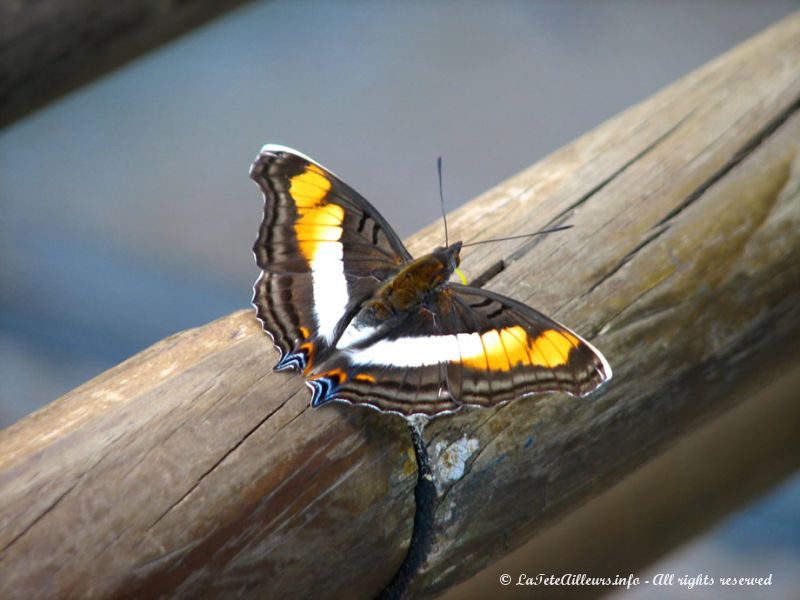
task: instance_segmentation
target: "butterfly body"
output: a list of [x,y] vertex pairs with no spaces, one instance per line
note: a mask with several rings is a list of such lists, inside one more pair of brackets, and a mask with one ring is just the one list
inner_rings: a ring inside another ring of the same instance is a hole
[[264,218],[253,250],[262,273],[254,287],[254,305],[265,329],[282,355],[275,369],[295,368],[303,372],[312,391],[313,407],[336,399],[410,417],[414,415],[432,416],[453,412],[466,405],[490,406],[527,395],[547,391],[563,391],[581,397],[611,377],[611,368],[599,352],[575,333],[524,304],[485,290],[448,282],[460,262],[460,241],[414,260],[375,208],[328,170],[298,152],[281,146],[266,145],[251,169],[251,177],[260,185],[265,197]]
[[460,253],[461,243],[458,242],[448,247],[438,248],[432,253],[414,260],[406,265],[395,275],[387,280],[377,291],[368,304],[375,304],[376,310],[384,314],[397,314],[415,309],[443,284],[447,282],[454,271],[460,263]]

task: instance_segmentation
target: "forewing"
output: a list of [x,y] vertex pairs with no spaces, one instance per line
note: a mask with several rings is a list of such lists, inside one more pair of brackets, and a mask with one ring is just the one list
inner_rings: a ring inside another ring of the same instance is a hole
[[264,194],[264,215],[253,250],[262,273],[255,285],[253,302],[259,319],[281,353],[276,369],[294,366],[308,373],[313,362],[324,359],[360,303],[410,257],[395,232],[369,203],[331,172],[296,151],[281,146],[266,145],[253,163],[250,174]]

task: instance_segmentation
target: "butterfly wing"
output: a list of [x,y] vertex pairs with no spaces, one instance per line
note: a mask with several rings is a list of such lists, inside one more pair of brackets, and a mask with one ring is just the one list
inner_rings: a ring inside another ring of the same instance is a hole
[[312,390],[312,406],[317,407],[333,400],[340,400],[406,416],[421,414],[430,416],[449,413],[460,409],[461,405],[449,394],[447,382],[446,340],[452,337],[441,335],[435,315],[425,308],[399,316],[390,328],[381,328],[376,336],[339,348],[337,353],[320,365],[307,381]]
[[535,393],[555,391],[583,397],[612,377],[610,365],[600,352],[589,343],[563,325],[522,303],[486,290],[451,284],[452,297],[440,304],[445,329],[458,339],[460,360],[449,362],[447,375],[448,387],[452,395],[464,404],[490,406]]
[[408,416],[414,414],[436,415],[457,410],[463,405],[492,406],[535,393],[559,391],[578,396],[586,395],[611,377],[611,369],[604,357],[590,344],[562,325],[529,307],[506,297],[485,290],[449,283],[437,291],[416,313],[411,313],[390,332],[338,353],[308,382],[313,391],[312,404],[319,405],[333,399],[342,400]]
[[264,215],[253,250],[262,272],[254,287],[253,301],[259,319],[282,355],[275,369],[294,367],[307,372],[328,354],[350,317],[364,299],[400,266],[412,259],[397,235],[379,213],[362,197],[332,173],[302,154],[283,146],[266,145],[253,163],[250,174],[264,194]]

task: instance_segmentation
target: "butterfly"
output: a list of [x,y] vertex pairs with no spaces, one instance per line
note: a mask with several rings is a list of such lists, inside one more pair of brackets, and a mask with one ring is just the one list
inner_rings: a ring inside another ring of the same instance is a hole
[[370,203],[330,171],[299,152],[281,145],[265,145],[251,166],[250,175],[264,193],[264,215],[253,250],[261,274],[254,286],[253,304],[263,327],[281,354],[275,370],[296,369],[304,375],[312,392],[311,405],[317,407],[332,401],[342,401],[412,418],[418,415],[430,417],[459,411],[464,406],[493,406],[536,393],[558,391],[577,396],[586,395],[611,378],[612,370],[602,354],[573,331],[526,305],[490,291],[448,281],[460,262],[461,241],[435,249],[431,254],[414,259],[388,223]]

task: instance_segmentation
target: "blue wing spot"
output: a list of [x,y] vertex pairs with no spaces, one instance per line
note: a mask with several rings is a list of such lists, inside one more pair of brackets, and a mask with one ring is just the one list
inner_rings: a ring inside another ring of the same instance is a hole
[[312,396],[311,405],[315,408],[320,406],[328,402],[334,398],[339,386],[338,378],[321,377],[307,382],[312,389]]
[[327,389],[328,387],[324,380],[312,380],[307,382],[312,390],[311,406],[315,408],[320,406],[326,402],[327,398]]
[[274,368],[278,371],[289,368],[294,368],[302,372],[306,366],[306,355],[302,352],[289,352],[281,358]]

